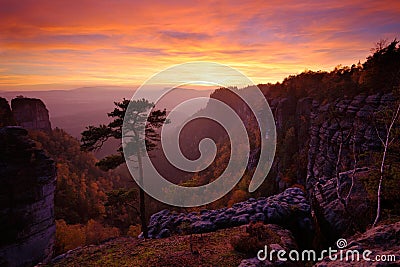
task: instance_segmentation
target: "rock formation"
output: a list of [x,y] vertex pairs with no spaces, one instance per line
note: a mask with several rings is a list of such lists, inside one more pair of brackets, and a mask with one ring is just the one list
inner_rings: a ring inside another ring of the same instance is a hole
[[[391,106],[395,100],[392,94],[375,94],[370,96],[362,95],[356,96],[352,99],[339,99],[333,102],[322,105],[314,101],[310,119],[311,123],[307,173],[306,183],[310,197],[314,201],[313,205],[317,211],[323,232],[329,243],[344,235],[350,233],[351,221],[356,218],[359,229],[352,229],[364,231],[367,223],[372,221],[371,215],[374,208],[369,201],[365,187],[358,178],[363,175],[368,177],[369,171],[364,167],[370,167],[368,163],[364,166],[354,166],[354,154],[358,156],[365,153],[378,152],[381,146],[375,127],[374,118],[374,112],[380,111]],[[339,191],[344,192],[349,188],[353,168],[361,168],[362,171],[355,174],[355,186],[351,195],[350,206],[345,210],[344,205],[340,203],[336,195],[336,165],[340,143],[342,143],[342,153],[340,161],[340,187]],[[342,137],[347,140],[342,142]]]
[[[314,265],[317,267],[325,267],[370,266],[400,266],[400,257],[399,253],[400,249],[400,222],[396,222],[396,223],[378,226],[369,230],[364,233],[355,235],[349,238],[345,241],[349,244],[342,249],[345,255],[346,251],[353,250],[359,252],[360,257],[360,261],[354,261],[349,255],[350,261],[341,261],[337,260],[333,261],[326,257],[321,261]],[[370,261],[366,261],[362,256],[364,251],[370,250],[372,254],[366,255]],[[340,258],[340,252],[335,253],[332,257]],[[385,259],[385,261],[381,260],[379,261],[375,259],[378,254],[381,259]],[[389,259],[393,255],[395,259]],[[333,247],[333,249],[337,249],[337,247]]]
[[12,99],[11,104],[13,114],[16,121],[18,125],[22,126],[23,128],[28,129],[41,130],[49,132],[51,129],[51,124],[49,118],[49,114],[47,109],[43,102],[39,99],[22,97],[19,97]]
[[[322,105],[314,100],[313,109],[310,116],[311,125],[310,132],[310,143],[308,156],[307,181],[308,185],[311,186],[320,180],[326,179],[334,176],[337,157],[337,147],[339,147],[341,131],[347,136],[351,130],[351,140],[356,142],[357,149],[360,154],[366,151],[375,151],[380,148],[380,143],[375,130],[372,116],[374,112],[385,109],[391,105],[395,100],[392,94],[377,94],[368,96],[364,95],[359,95],[351,99],[339,99],[332,103]],[[344,146],[344,153],[342,165],[344,165],[351,169],[350,144],[353,142],[347,142]],[[329,108],[334,110],[337,114],[330,114]],[[335,115],[340,122],[338,125]]]
[[[374,219],[370,216],[374,212],[371,201],[369,201],[368,194],[361,178],[369,175],[369,168],[359,168],[354,174],[354,184],[350,200],[346,209],[337,197],[336,186],[336,179],[329,179],[316,183],[313,197],[314,207],[314,211],[317,217],[319,226],[322,233],[323,243],[329,244],[335,241],[339,238],[353,233],[357,231],[364,231],[369,223]],[[339,191],[342,196],[346,196],[350,186],[351,180],[350,176],[353,175],[353,171],[348,171],[340,174],[341,185]]]
[[52,255],[55,234],[54,201],[54,194],[56,183],[56,170],[54,161],[46,156],[43,150],[37,149],[34,142],[27,137],[27,131],[21,127],[11,126],[0,128],[0,241],[0,266],[31,266],[50,259]]
[[[370,219],[373,207],[369,203],[365,187],[358,178],[363,175],[369,175],[368,164],[354,166],[353,154],[353,145],[357,154],[361,155],[366,152],[378,152],[382,148],[375,129],[374,120],[374,112],[386,109],[394,103],[395,99],[392,94],[379,93],[371,95],[360,94],[352,98],[343,97],[334,101],[321,103],[309,97],[300,99],[296,101],[286,98],[270,99],[270,105],[275,117],[278,134],[283,135],[288,129],[287,122],[296,122],[290,124],[295,130],[296,145],[295,152],[306,157],[306,166],[304,170],[298,167],[296,181],[306,187],[309,199],[316,214],[319,223],[322,227],[323,235],[327,237],[329,242],[333,242],[340,236],[349,232],[350,223],[349,213],[358,216],[361,228],[366,226],[365,221]],[[346,140],[343,143],[339,169],[341,185],[339,191],[345,193],[348,189],[351,178],[350,174],[355,167],[363,170],[356,173],[356,184],[350,202],[349,210],[345,211],[336,194],[336,165],[338,157],[338,151],[342,134]],[[281,155],[277,154],[272,169],[277,175],[275,182],[279,190],[284,190],[287,185],[282,181],[279,172],[289,166],[281,166]],[[288,151],[282,151],[284,155]]]
[[282,225],[291,230],[295,235],[300,233],[306,236],[312,232],[312,223],[310,217],[310,207],[306,199],[303,191],[298,188],[289,188],[282,193],[267,198],[263,197],[256,199],[250,199],[244,202],[234,204],[231,208],[224,208],[217,210],[203,210],[198,213],[194,212],[188,214],[182,213],[172,213],[168,210],[164,210],[152,215],[149,224],[149,237],[154,238],[163,238],[175,233],[179,233],[186,229],[194,233],[203,233],[225,228],[248,224],[251,221],[255,222],[259,221]]

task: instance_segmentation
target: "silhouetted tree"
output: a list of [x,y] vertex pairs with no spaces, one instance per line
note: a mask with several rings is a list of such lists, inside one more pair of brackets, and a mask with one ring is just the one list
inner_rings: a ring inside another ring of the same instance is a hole
[[[139,171],[139,184],[143,183],[142,157],[145,155],[145,151],[142,151],[139,144],[144,140],[146,143],[146,150],[149,151],[155,148],[159,140],[159,135],[157,131],[166,121],[166,110],[153,110],[147,117],[147,112],[153,108],[154,104],[145,99],[137,100],[131,100],[123,99],[123,102],[114,102],[116,108],[107,115],[115,119],[107,125],[92,126],[88,126],[84,132],[82,132],[81,145],[82,149],[91,151],[99,149],[109,138],[122,139],[123,131],[129,130],[132,137],[128,145],[133,149],[128,149],[133,154],[127,156],[133,156],[137,159]],[[105,157],[96,164],[100,168],[105,171],[116,168],[125,162],[122,145],[122,143],[115,153]],[[140,207],[139,211],[143,235],[146,239],[148,236],[145,209],[145,191],[139,186],[139,197]],[[129,128],[123,128],[124,118]],[[127,112],[129,104],[131,105],[128,114]],[[143,137],[142,135],[144,129],[146,134]]]
[[385,41],[381,41],[377,43],[375,48],[372,51],[375,53],[368,57],[366,62],[363,65],[364,71],[361,77],[362,82],[365,87],[371,92],[376,90],[383,91],[392,91],[393,88],[400,85],[400,50],[399,43],[396,39],[386,46],[387,42]]

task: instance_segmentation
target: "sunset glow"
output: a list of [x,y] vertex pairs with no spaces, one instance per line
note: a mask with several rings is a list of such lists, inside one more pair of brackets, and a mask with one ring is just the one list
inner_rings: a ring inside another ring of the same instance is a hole
[[155,73],[172,65],[192,61],[210,61],[228,65],[238,69],[257,83],[281,81],[284,77],[306,70],[332,70],[337,64],[350,65],[359,61],[363,62],[374,44],[381,39],[392,40],[400,35],[400,2],[395,0],[377,1],[356,0],[352,1],[242,1],[96,1],[89,0],[72,1],[9,1],[0,1],[0,90],[53,89],[73,88],[77,86],[98,85],[115,85],[132,86],[139,85]]

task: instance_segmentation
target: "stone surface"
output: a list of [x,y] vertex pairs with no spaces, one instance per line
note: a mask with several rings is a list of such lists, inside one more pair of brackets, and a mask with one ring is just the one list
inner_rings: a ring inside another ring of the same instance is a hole
[[[328,256],[323,260],[315,264],[314,266],[319,267],[364,266],[400,266],[400,222],[393,223],[395,224],[380,225],[374,228],[370,229],[364,233],[355,235],[347,239],[347,246],[343,248],[344,254],[346,250],[356,250],[360,252],[360,257],[361,261],[331,261]],[[362,253],[368,249],[372,252],[368,257],[373,260],[378,255],[382,256],[395,255],[395,261],[366,261],[362,258]],[[340,256],[340,252],[334,254],[338,259]],[[337,247],[332,248],[337,250]]]
[[42,130],[47,132],[51,130],[51,125],[48,111],[46,107],[40,99],[19,97],[12,99],[11,104],[13,114],[17,124],[27,129]]
[[[336,164],[338,157],[338,149],[341,142],[341,135],[349,136],[343,146],[339,172],[343,173],[340,178],[341,182],[340,190],[345,195],[350,183],[350,175],[355,167],[361,169],[365,166],[354,166],[353,153],[353,146],[355,145],[357,155],[361,155],[365,152],[379,151],[381,147],[373,121],[373,114],[390,106],[395,100],[392,94],[376,94],[367,96],[362,94],[350,99],[340,99],[324,105],[314,102],[310,118],[310,139],[309,143],[306,187],[316,214],[318,222],[325,237],[331,242],[345,234],[354,233],[356,229],[350,230],[353,225],[349,222],[358,216],[360,231],[365,229],[365,223],[372,208],[367,196],[365,186],[356,178],[356,184],[350,198],[348,211],[344,211],[344,207],[339,201],[336,194]],[[359,172],[356,176],[363,175]],[[330,110],[333,109],[335,113]]]
[[203,233],[225,228],[247,224],[251,221],[262,221],[266,223],[273,223],[285,226],[296,232],[310,233],[313,227],[310,218],[310,206],[307,201],[304,192],[298,188],[289,188],[280,194],[266,198],[254,199],[250,199],[244,202],[236,203],[230,208],[225,208],[217,210],[203,210],[197,213],[196,212],[187,214],[181,213],[180,214],[172,213],[168,210],[164,210],[152,215],[149,224],[149,238],[161,238],[166,229],[171,233],[178,233],[190,231],[194,233]]
[[[368,199],[368,194],[363,183],[360,178],[363,176],[368,176],[370,172],[368,168],[359,168],[355,174],[354,179],[354,185],[346,208],[338,198],[336,190],[336,179],[330,179],[316,183],[313,190],[314,194],[314,204],[315,212],[320,220],[319,221],[319,225],[324,234],[324,238],[328,241],[334,241],[343,236],[354,233],[356,231],[363,231],[372,220],[371,214],[374,214],[374,208]],[[353,171],[348,171],[340,174],[341,187],[339,191],[342,196],[346,196],[351,183],[351,178]]]
[[[337,151],[340,141],[341,129],[347,136],[351,130],[351,139],[343,144],[342,163],[344,170],[353,170],[351,152],[353,139],[355,141],[359,154],[368,151],[375,151],[380,148],[380,143],[375,130],[374,125],[371,120],[374,112],[381,110],[389,106],[394,100],[393,94],[376,94],[371,96],[360,95],[356,96],[352,99],[340,99],[331,103],[337,113],[336,115],[330,115],[326,104],[322,106],[317,103],[314,103],[310,118],[311,123],[309,131],[310,135],[310,143],[308,153],[307,186],[311,187],[321,180],[329,179],[335,175],[335,166],[337,158]],[[337,116],[340,121],[340,125],[337,124],[337,120],[332,117]]]
[[39,262],[45,262],[52,256],[55,233],[54,210],[54,194],[56,183],[56,170],[54,161],[47,157],[42,150],[36,148],[34,142],[27,137],[27,131],[23,128],[14,126],[0,128],[0,234],[1,238],[0,245],[0,266],[32,266]]

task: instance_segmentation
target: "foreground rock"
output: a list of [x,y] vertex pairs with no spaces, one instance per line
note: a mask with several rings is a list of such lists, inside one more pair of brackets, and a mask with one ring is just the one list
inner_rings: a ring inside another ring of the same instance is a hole
[[[364,266],[400,266],[400,222],[392,224],[378,226],[369,230],[364,233],[353,236],[347,240],[348,245],[343,249],[344,251],[351,250],[357,250],[360,254],[360,261],[331,261],[328,257],[313,266],[319,267]],[[371,251],[371,254],[366,256],[372,261],[367,261],[362,258],[362,253],[367,250]],[[386,261],[375,261],[377,254],[381,257],[380,259],[386,258]],[[387,260],[389,255],[393,255],[396,257],[394,261]],[[339,252],[335,254],[338,258],[340,257]]]
[[0,241],[0,266],[31,266],[39,262],[46,261],[52,256],[55,234],[54,211],[54,194],[56,182],[56,171],[54,161],[47,157],[42,150],[36,148],[34,142],[27,137],[27,131],[19,127],[5,127],[0,129]]
[[290,188],[279,194],[267,198],[263,197],[258,199],[250,199],[244,202],[234,204],[231,208],[224,208],[217,210],[203,210],[198,213],[194,212],[188,214],[182,213],[179,214],[164,210],[152,215],[150,219],[149,228],[149,238],[164,238],[176,233],[183,233],[187,232],[198,233],[203,233],[236,226],[247,224],[252,221],[256,222],[260,221],[265,223],[282,225],[295,232],[304,234],[312,232],[312,223],[310,217],[310,206],[306,200],[304,192],[298,188]]

